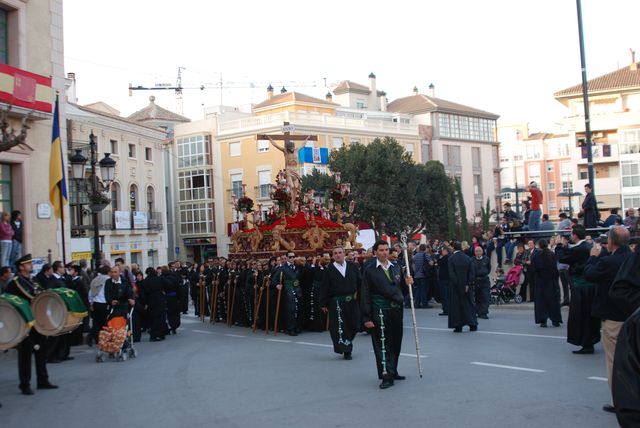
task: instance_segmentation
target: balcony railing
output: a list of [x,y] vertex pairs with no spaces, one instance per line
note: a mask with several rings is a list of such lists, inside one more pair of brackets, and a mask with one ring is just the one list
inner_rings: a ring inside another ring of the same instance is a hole
[[[98,222],[99,230],[103,231],[108,230],[145,230],[158,231],[163,230],[162,212],[133,211],[118,211],[104,210],[98,213]],[[72,236],[84,236],[87,232],[82,231],[93,231],[93,216],[89,210],[83,210],[81,214],[72,216]]]
[[234,196],[236,200],[241,198],[243,193],[242,188],[243,187],[239,187],[237,188],[227,189],[227,193],[228,203],[233,204],[234,202]]
[[268,184],[262,184],[254,187],[256,198],[258,200],[266,200],[270,199],[270,185]]

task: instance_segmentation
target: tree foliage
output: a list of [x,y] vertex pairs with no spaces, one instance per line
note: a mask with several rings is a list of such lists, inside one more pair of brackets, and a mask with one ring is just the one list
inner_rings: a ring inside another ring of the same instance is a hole
[[315,168],[311,174],[303,175],[301,185],[303,193],[311,189],[315,190],[315,191],[324,193],[325,195],[336,185],[334,176],[322,172]]
[[448,231],[448,224],[450,215],[447,203],[446,197],[455,191],[450,180],[445,171],[443,164],[437,161],[429,161],[423,165],[416,165],[416,173],[415,175],[418,186],[417,200],[421,223],[426,233],[432,236],[440,236]]
[[457,198],[459,215],[460,219],[460,240],[470,241],[470,236],[469,232],[468,221],[466,211],[466,206],[464,200],[464,196],[462,192],[460,180],[457,176],[454,181]]

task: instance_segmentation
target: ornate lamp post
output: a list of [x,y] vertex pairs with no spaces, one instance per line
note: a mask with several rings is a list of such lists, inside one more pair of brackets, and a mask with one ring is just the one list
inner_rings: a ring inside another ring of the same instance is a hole
[[[91,184],[90,203],[93,218],[94,240],[94,246],[92,262],[92,268],[95,272],[99,265],[100,261],[100,248],[99,225],[98,214],[109,204],[109,198],[103,194],[110,188],[114,179],[116,162],[113,158],[110,157],[110,153],[106,153],[103,159],[97,162],[97,144],[95,135],[91,132],[90,137],[90,154],[91,158],[90,163],[91,168],[89,177],[85,177],[85,166],[87,161],[86,157],[82,155],[81,150],[77,149],[75,154],[70,158],[70,162],[72,169],[72,178],[75,180],[88,180]],[[96,176],[96,165],[99,165],[101,179]]]

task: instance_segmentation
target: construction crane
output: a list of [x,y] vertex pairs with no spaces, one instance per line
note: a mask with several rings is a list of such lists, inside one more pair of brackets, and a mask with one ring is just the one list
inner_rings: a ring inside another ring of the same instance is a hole
[[208,83],[197,86],[182,86],[182,77],[185,67],[178,67],[175,86],[168,83],[157,83],[152,86],[146,86],[129,84],[129,96],[133,96],[133,91],[138,91],[173,90],[175,93],[176,105],[176,109],[179,114],[183,114],[183,90],[198,90],[202,91],[211,89],[220,90],[220,105],[222,105],[222,89],[253,89],[261,87],[266,87],[270,85],[281,86],[284,91],[286,87],[316,87],[319,85],[315,82],[281,81],[261,82],[241,82],[223,81],[221,72],[219,81],[215,83]]

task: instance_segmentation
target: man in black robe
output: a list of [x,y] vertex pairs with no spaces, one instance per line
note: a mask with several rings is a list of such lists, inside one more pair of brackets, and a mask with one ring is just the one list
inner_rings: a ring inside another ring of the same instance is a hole
[[598,222],[599,216],[597,206],[597,202],[593,194],[591,185],[588,182],[584,187],[586,195],[582,203],[582,209],[578,216],[583,218],[584,227],[588,229],[598,227]]
[[617,415],[618,422],[622,428],[636,428],[640,426],[640,366],[638,362],[640,358],[640,306],[624,323],[617,340],[612,373],[612,391],[614,407]]
[[[309,272],[311,279],[311,283],[307,293],[303,295],[304,299],[306,320],[306,328],[311,331],[324,331],[326,323],[325,319],[326,313],[321,310],[322,306],[320,298],[322,285],[326,271],[331,262],[331,255],[327,252],[320,257],[314,258],[313,266],[309,266]],[[344,249],[343,251],[343,261],[344,259]]]
[[169,331],[175,335],[180,325],[180,305],[182,288],[181,287],[181,279],[180,275],[172,272],[166,267],[162,267],[162,275],[166,280],[164,283],[165,289],[164,287],[167,305],[167,319],[168,325],[167,334]]
[[572,352],[575,354],[594,354],[594,345],[600,341],[600,320],[592,315],[592,307],[595,290],[594,284],[588,281],[584,276],[584,268],[589,258],[592,245],[585,241],[586,233],[585,228],[581,225],[576,225],[572,228],[571,239],[571,245],[564,239],[561,245],[556,246],[556,252],[559,262],[569,265],[569,273],[571,277],[571,297],[567,331],[567,342],[582,347],[578,350]]
[[488,319],[489,306],[490,302],[490,288],[491,288],[489,276],[491,269],[491,261],[484,254],[483,248],[479,246],[474,249],[474,256],[473,261],[475,277],[474,281],[475,289],[475,299],[477,316],[483,319]]
[[[403,335],[403,304],[404,300],[402,288],[403,282],[400,266],[389,261],[389,247],[387,241],[379,240],[374,244],[373,249],[376,258],[365,268],[362,281],[360,306],[363,326],[371,332],[372,343],[377,365],[378,378],[382,380],[379,388],[384,389],[394,386],[394,380],[403,380],[405,377],[398,374],[397,367],[400,354]],[[412,286],[414,280],[410,277],[406,277],[406,286]]]
[[[27,336],[18,346],[18,366],[20,383],[19,387],[23,395],[33,395],[34,393],[30,386],[32,361],[31,357],[35,354],[37,381],[37,389],[54,389],[59,387],[50,383],[46,366],[48,341],[46,337],[37,332],[35,328],[32,328]],[[37,287],[31,280],[31,274],[33,269],[31,253],[16,260],[15,264],[17,271],[16,277],[8,283],[5,292],[27,300],[31,302],[35,296]]]
[[281,305],[279,317],[281,322],[280,329],[286,328],[287,333],[291,336],[297,336],[301,331],[300,318],[300,310],[302,302],[302,296],[299,284],[299,278],[300,268],[294,264],[295,254],[292,252],[287,252],[287,262],[280,266],[271,279],[271,284],[276,290],[280,290],[281,298]]
[[164,340],[166,333],[166,319],[167,315],[166,304],[166,299],[164,291],[168,286],[166,283],[166,278],[159,276],[154,268],[150,267],[146,269],[146,277],[142,283],[140,289],[140,295],[141,299],[149,318],[149,327],[150,341],[154,342]]
[[356,299],[358,290],[361,284],[361,277],[359,268],[355,263],[346,261],[344,248],[337,247],[333,249],[333,263],[327,264],[319,291],[318,301],[322,311],[329,317],[329,329],[335,353],[342,354],[345,360],[352,360],[353,340],[357,332],[359,319],[358,306]]
[[453,246],[454,252],[449,258],[448,262],[449,280],[449,302],[448,327],[453,329],[454,332],[458,333],[462,332],[462,327],[468,325],[471,331],[477,331],[477,324],[476,310],[474,306],[473,290],[472,286],[475,278],[475,274],[472,261],[462,250],[460,242],[455,242]]

